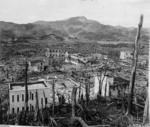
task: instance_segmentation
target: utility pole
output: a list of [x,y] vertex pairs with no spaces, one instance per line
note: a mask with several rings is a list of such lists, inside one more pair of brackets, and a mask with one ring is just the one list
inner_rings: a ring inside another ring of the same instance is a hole
[[28,64],[26,60],[25,69],[25,114],[24,118],[25,116],[24,120],[24,124],[26,124],[26,117],[28,106],[28,88],[27,81],[28,75],[27,77],[28,68]]
[[133,67],[132,68],[130,80],[129,91],[128,106],[128,110],[127,114],[131,114],[132,108],[132,103],[133,93],[134,87],[135,83],[134,85],[135,81],[136,69],[138,58],[138,42],[140,38],[140,32],[142,27],[143,21],[143,15],[141,15],[139,24],[138,25],[138,29],[136,38],[135,43],[134,54],[133,63]]

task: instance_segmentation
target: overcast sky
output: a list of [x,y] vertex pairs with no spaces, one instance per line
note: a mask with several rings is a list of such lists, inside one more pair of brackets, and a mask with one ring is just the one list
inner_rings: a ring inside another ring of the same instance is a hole
[[84,16],[88,19],[96,20],[103,24],[107,24],[117,26],[115,25],[120,25],[128,27],[135,26],[137,27],[137,25],[139,21],[140,14],[144,14],[144,21],[143,26],[146,27],[150,27],[150,0],[0,0],[0,21],[7,21],[17,23],[26,23],[33,22],[39,20],[52,21],[65,19],[71,17],[80,16]]

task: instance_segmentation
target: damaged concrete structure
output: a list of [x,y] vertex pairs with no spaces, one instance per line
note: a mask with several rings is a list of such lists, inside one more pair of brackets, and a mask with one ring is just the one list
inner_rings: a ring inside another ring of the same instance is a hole
[[[36,91],[38,94],[38,98],[39,106],[40,110],[43,106],[43,108],[47,106],[49,106],[50,102],[52,101],[51,97],[49,93],[50,93],[50,86],[48,86],[48,84],[44,81],[35,81],[33,82],[28,82],[28,105],[27,110],[30,111],[34,111],[36,104]],[[9,84],[9,94],[10,114],[16,113],[20,113],[18,112],[25,110],[25,83],[23,82],[16,82],[18,83],[13,83]]]
[[120,77],[114,77],[107,75],[103,76],[95,76],[94,79],[94,85],[93,90],[94,88],[94,93],[96,96],[99,92],[99,85],[102,85],[100,86],[101,88],[101,96],[106,97],[115,97],[123,95],[124,93],[128,93],[129,85],[129,81],[126,80]]

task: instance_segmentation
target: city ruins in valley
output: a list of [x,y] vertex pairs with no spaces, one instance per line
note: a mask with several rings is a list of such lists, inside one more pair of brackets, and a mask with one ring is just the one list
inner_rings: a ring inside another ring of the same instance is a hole
[[[3,52],[1,57],[0,70],[0,82],[1,88],[0,95],[0,124],[21,125],[35,126],[66,127],[122,127],[133,126],[136,124],[147,124],[149,119],[148,115],[148,96],[147,92],[148,86],[148,53],[147,43],[142,40],[146,35],[142,30],[143,16],[141,16],[137,32],[136,40],[131,43],[125,43],[114,40],[103,43],[105,41],[99,41],[81,40],[75,37],[62,37],[58,34],[43,35],[39,37],[32,36],[28,37],[27,36],[15,38],[6,36],[12,33],[3,30],[4,38],[0,42]],[[77,19],[73,18],[71,23]],[[85,17],[76,17],[80,19]],[[87,21],[88,24],[93,22]],[[130,31],[131,33],[137,31]],[[39,25],[40,28],[43,25]],[[88,37],[92,37],[89,34]],[[140,39],[140,34],[142,35]]]

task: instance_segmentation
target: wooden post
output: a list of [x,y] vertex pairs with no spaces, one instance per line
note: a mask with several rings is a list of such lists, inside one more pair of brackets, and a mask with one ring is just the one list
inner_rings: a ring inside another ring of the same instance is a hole
[[27,80],[28,76],[27,78],[28,67],[28,64],[26,60],[25,69],[25,111],[24,120],[24,124],[26,124],[26,117],[28,104],[28,91]]
[[138,25],[138,29],[136,38],[135,42],[134,57],[133,61],[133,65],[131,73],[130,82],[129,91],[128,106],[128,110],[127,114],[131,114],[132,108],[132,102],[133,94],[134,86],[136,71],[136,69],[138,57],[138,42],[140,38],[140,32],[142,27],[143,19],[143,15],[141,15],[140,19],[140,23]]
[[53,78],[52,90],[53,92],[53,109],[52,112],[53,110],[52,114],[53,118],[55,114],[55,79]]
[[71,100],[72,108],[72,117],[75,117],[76,112],[75,108],[76,102],[76,97],[77,87],[73,87]]

